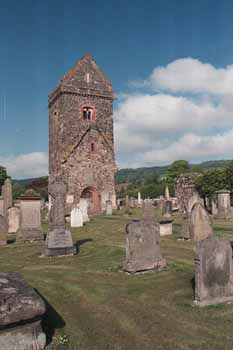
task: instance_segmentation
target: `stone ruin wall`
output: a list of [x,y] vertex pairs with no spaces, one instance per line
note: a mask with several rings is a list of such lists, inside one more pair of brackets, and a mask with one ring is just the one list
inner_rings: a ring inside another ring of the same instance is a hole
[[195,179],[200,175],[197,173],[192,173],[188,174],[183,174],[177,177],[176,182],[175,191],[175,195],[178,201],[178,204],[181,212],[187,212],[188,208],[188,204],[193,195],[197,193],[194,183]]

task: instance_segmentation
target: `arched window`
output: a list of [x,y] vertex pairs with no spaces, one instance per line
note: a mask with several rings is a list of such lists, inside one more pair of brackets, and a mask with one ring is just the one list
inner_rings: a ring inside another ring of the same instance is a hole
[[89,121],[93,120],[93,108],[89,107],[84,107],[83,110],[83,119],[85,120],[89,120]]

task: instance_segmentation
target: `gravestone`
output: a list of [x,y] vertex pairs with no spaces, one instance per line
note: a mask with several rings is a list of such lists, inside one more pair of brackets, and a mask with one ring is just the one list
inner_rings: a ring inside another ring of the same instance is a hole
[[72,238],[71,232],[65,229],[65,201],[66,187],[64,183],[61,178],[55,178],[50,181],[49,186],[49,193],[53,198],[52,202],[51,215],[51,221],[49,230],[46,239],[44,255],[48,256],[53,256],[74,255],[75,251]]
[[233,275],[232,252],[232,243],[229,239],[211,238],[197,242],[196,248],[195,265],[195,304],[201,306],[229,302],[233,302]]
[[20,197],[20,224],[19,229],[17,233],[17,240],[25,242],[28,241],[37,241],[44,240],[44,237],[41,224],[41,197],[35,194],[33,190],[28,190],[26,194]]
[[164,201],[162,210],[162,214],[164,218],[171,218],[172,214],[172,201],[168,200],[167,200],[165,201]]
[[83,219],[83,223],[91,221],[90,220],[88,214],[88,203],[86,199],[81,198],[80,201],[79,206],[81,210]]
[[111,200],[107,200],[106,203],[106,213],[105,211],[106,215],[112,215],[113,211],[112,210],[112,201]]
[[204,207],[200,203],[196,203],[193,207],[191,211],[189,225],[190,238],[195,241],[203,240],[205,239],[213,236],[213,230],[211,226],[211,222],[208,214]]
[[2,215],[0,215],[0,245],[6,245],[7,243],[7,225],[5,217]]
[[161,237],[166,236],[172,235],[172,220],[168,218],[169,219],[163,218],[160,221],[160,235]]
[[18,229],[19,229],[20,219],[20,209],[15,207],[11,207],[13,208],[8,209],[8,233],[17,233]]
[[168,185],[166,185],[165,190],[165,199],[168,200],[170,199],[170,197]]
[[126,259],[124,265],[124,270],[130,273],[143,272],[150,270],[160,270],[166,266],[166,260],[161,256],[160,247],[160,241],[159,224],[154,221],[154,222],[143,220],[134,220],[126,226]]
[[217,197],[218,209],[217,218],[220,219],[224,220],[228,220],[232,218],[231,208],[230,199],[230,191],[226,190],[216,191]]
[[71,227],[82,227],[83,225],[83,219],[81,209],[77,207],[74,207],[71,212]]
[[138,196],[137,205],[139,208],[142,207],[142,201],[141,194],[142,193],[138,192]]
[[183,239],[187,240],[191,239],[190,230],[190,214],[185,214],[184,213],[183,218],[181,229],[180,238]]
[[129,208],[129,197],[130,196],[126,195],[125,200],[125,206],[128,211]]
[[20,274],[11,272],[12,273],[0,273],[0,346],[1,350],[41,350],[45,348],[46,342],[46,336],[43,332],[41,325],[41,322],[46,311],[46,307],[44,302],[40,296],[30,287],[27,284]]
[[213,217],[217,217],[218,211],[217,205],[215,200],[213,199],[212,198],[211,205],[212,215]]
[[199,194],[196,190],[193,190],[193,192],[191,196],[188,200],[187,210],[189,214],[190,212],[191,214],[191,211],[193,207],[196,203],[202,203],[202,200]]
[[4,215],[7,216],[7,210],[13,206],[12,193],[12,185],[11,180],[12,179],[8,178],[4,181],[3,189],[2,187],[2,192],[4,200]]

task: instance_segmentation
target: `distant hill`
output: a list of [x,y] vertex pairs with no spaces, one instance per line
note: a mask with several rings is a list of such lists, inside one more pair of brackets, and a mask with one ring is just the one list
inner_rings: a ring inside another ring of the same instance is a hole
[[[149,177],[157,175],[161,177],[165,175],[170,165],[166,166],[163,166],[145,167],[133,169],[129,168],[124,169],[120,169],[117,173],[116,178],[116,182],[117,184],[124,183],[130,183],[134,182],[138,180],[145,179]],[[197,169],[204,171],[215,168],[219,168],[224,167],[231,161],[229,160],[218,160],[216,161],[206,161],[202,163],[198,164],[192,164],[190,165],[193,170],[197,171]]]
[[[127,184],[134,183],[138,181],[143,182],[148,178],[155,176],[164,177],[169,167],[169,165],[165,166],[144,167],[133,169],[131,168],[121,169],[117,172],[116,177],[116,184]],[[14,180],[14,182],[26,188],[33,188],[37,192],[44,196],[47,192],[48,177],[41,177],[39,178],[32,178],[20,180]],[[202,171],[206,171],[210,169],[217,168],[225,167],[231,160],[218,160],[216,161],[208,161],[198,164],[190,164],[192,170],[196,171],[199,169]]]

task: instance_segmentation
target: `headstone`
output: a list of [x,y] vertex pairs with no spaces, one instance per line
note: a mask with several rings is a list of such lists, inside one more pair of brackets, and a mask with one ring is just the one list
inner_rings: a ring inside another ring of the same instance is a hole
[[162,210],[162,214],[164,218],[171,218],[172,212],[172,201],[168,200],[167,200],[165,201],[164,201]]
[[4,200],[4,215],[8,215],[7,214],[8,209],[12,207],[13,206],[12,193],[12,185],[11,180],[12,179],[8,178],[4,181],[4,183],[2,191],[3,196]]
[[120,210],[121,208],[120,202],[121,204],[121,202],[119,198],[117,198],[117,210]]
[[43,332],[41,325],[41,322],[46,311],[46,307],[44,302],[40,296],[30,287],[26,283],[19,273],[10,272],[12,273],[0,273],[0,348],[7,350],[41,350],[45,348],[46,342],[46,336]]
[[199,194],[196,190],[193,190],[193,192],[191,196],[188,200],[187,209],[188,213],[191,213],[191,211],[193,207],[196,203],[202,203],[202,200]]
[[20,214],[20,225],[19,229],[17,233],[17,240],[26,242],[27,241],[37,241],[44,240],[44,238],[41,223],[41,212],[40,207],[41,201],[41,197],[32,193],[28,191],[29,192],[21,197]]
[[79,206],[81,210],[83,219],[83,223],[91,221],[90,220],[88,214],[88,203],[86,199],[82,198],[80,200]]
[[48,256],[54,256],[73,255],[75,252],[71,232],[65,229],[65,201],[66,187],[64,183],[60,177],[55,179],[51,179],[49,185],[49,193],[53,198],[51,212],[51,221],[49,230],[46,238],[45,249],[44,255]]
[[165,190],[165,199],[168,200],[170,199],[170,197],[168,185],[166,185]]
[[82,227],[83,225],[83,219],[81,209],[77,207],[74,207],[71,212],[71,227]]
[[111,200],[107,200],[106,203],[106,215],[112,215],[113,211],[112,213],[112,201]]
[[138,198],[137,203],[138,207],[142,207],[142,203],[141,194],[142,193],[138,192]]
[[124,270],[130,273],[144,272],[150,270],[160,270],[166,266],[166,260],[161,256],[160,247],[160,237],[159,224],[149,216],[147,219],[141,220],[135,220],[130,223],[126,226],[126,259],[124,265]]
[[211,202],[212,215],[213,217],[217,217],[218,211],[217,205],[215,200],[213,198]]
[[0,215],[0,245],[6,245],[7,243],[7,225],[5,217],[2,215]]
[[15,207],[11,207],[13,208],[8,209],[8,233],[17,233],[18,229],[19,229],[20,219],[20,209]]
[[222,191],[217,191],[217,196],[218,210],[217,217],[218,219],[227,220],[232,218],[231,212],[230,195],[230,191],[224,190],[220,190]]
[[187,214],[183,215],[183,222],[182,222],[180,238],[183,239],[187,240],[191,239],[190,230],[190,217],[189,219],[190,214]]
[[207,305],[229,302],[233,302],[233,275],[232,252],[232,243],[229,239],[210,238],[198,242],[196,247],[195,268],[195,304],[202,306]]
[[172,220],[168,218],[169,219],[163,218],[160,222],[160,235],[161,237],[166,236],[172,235]]
[[193,207],[191,211],[190,218],[190,225],[189,229],[190,233],[190,238],[195,241],[203,240],[205,239],[213,236],[213,228],[212,230],[210,219],[208,214],[204,207],[200,203],[196,203]]
[[125,205],[126,209],[129,209],[129,197],[127,194],[125,200]]

